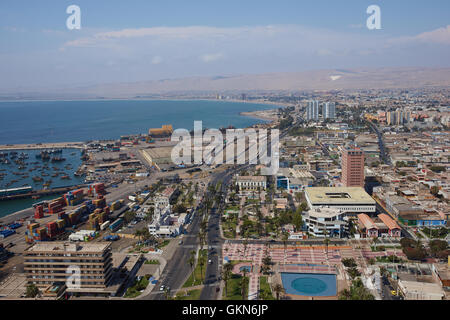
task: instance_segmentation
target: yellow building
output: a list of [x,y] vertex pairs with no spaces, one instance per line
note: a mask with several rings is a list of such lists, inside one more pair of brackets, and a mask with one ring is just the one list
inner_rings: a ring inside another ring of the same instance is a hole
[[173,129],[172,125],[162,125],[162,127],[160,128],[150,128],[149,131],[149,135],[152,136],[167,136],[172,134],[173,133]]

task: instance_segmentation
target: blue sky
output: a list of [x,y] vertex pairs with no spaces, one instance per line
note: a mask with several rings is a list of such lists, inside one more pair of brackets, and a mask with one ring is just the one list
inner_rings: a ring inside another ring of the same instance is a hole
[[[73,1],[53,0],[1,0],[0,5],[0,89],[42,87],[130,81],[137,81],[194,76],[295,71],[315,69],[404,66],[450,67],[450,0],[419,1],[391,0],[387,1],[373,0],[319,0],[311,1],[289,0],[268,1],[260,0],[221,1],[211,0],[132,0],[128,1],[84,0]],[[372,4],[380,5],[382,17],[382,30],[369,31],[366,27],[366,8]],[[66,27],[66,7],[72,4],[80,5],[82,29],[69,31]]]

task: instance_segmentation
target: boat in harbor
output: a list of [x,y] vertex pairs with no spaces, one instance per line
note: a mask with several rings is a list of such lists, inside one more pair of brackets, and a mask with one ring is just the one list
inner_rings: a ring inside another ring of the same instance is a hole
[[43,181],[43,178],[38,176],[36,176],[31,179],[35,182],[39,182]]
[[62,176],[61,175],[61,179],[66,180],[71,180],[70,176],[66,175]]
[[53,157],[51,158],[51,162],[59,162],[66,161],[66,159],[62,157],[56,156],[58,157]]

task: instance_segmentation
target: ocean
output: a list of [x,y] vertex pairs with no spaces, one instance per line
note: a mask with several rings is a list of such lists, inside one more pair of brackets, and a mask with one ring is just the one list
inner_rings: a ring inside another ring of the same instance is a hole
[[221,101],[195,100],[95,100],[91,101],[34,101],[0,102],[0,144],[16,144],[58,142],[77,142],[100,139],[116,139],[123,135],[132,134],[147,133],[149,128],[160,127],[164,124],[172,124],[174,128],[193,129],[194,121],[199,120],[203,121],[203,128],[218,128],[232,125],[238,128],[243,128],[265,121],[239,115],[240,112],[274,109],[274,106],[258,104]]
[[[219,128],[231,125],[238,128],[243,128],[266,121],[239,115],[240,112],[274,109],[277,106],[238,102],[198,100],[87,100],[85,101],[32,101],[0,102],[0,144],[18,144],[56,142],[78,142],[101,139],[118,139],[122,135],[147,133],[149,128],[160,127],[164,124],[172,124],[174,128],[193,129],[194,121],[203,121],[203,128]],[[85,179],[72,176],[81,163],[79,150],[64,149],[62,156],[67,160],[59,163],[49,163],[44,182],[34,182],[31,178],[44,169],[40,168],[30,172],[29,169],[37,165],[42,165],[41,161],[36,159],[37,150],[16,150],[19,154],[23,152],[28,154],[27,162],[39,161],[40,164],[30,165],[22,172],[28,172],[28,176],[13,174],[19,172],[17,164],[0,164],[0,172],[5,176],[0,181],[0,189],[20,187],[24,185],[31,185],[35,191],[40,189],[45,181],[52,180],[51,188],[78,184]],[[33,203],[41,201],[46,198],[37,200],[27,199],[0,202],[0,217],[30,207]],[[70,176],[72,180],[62,180],[60,175],[56,177],[51,177],[54,172],[53,166]],[[66,169],[67,164],[71,164],[71,169]],[[12,184],[8,185],[12,180],[18,180]]]

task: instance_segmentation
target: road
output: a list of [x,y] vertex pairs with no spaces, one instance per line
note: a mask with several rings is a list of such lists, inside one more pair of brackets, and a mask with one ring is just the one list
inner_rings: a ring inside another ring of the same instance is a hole
[[377,134],[380,152],[380,159],[386,164],[392,165],[389,157],[385,149],[384,145],[383,136],[381,132],[379,130],[377,126],[370,121],[368,121],[369,124],[373,131]]
[[[220,234],[220,218],[223,207],[223,202],[217,204],[216,202],[211,210],[208,226],[208,237],[207,239],[208,247],[212,247],[212,250],[209,250],[208,254],[208,258],[212,263],[207,265],[205,277],[205,286],[202,291],[200,296],[200,300],[217,300],[220,286],[220,267],[222,247],[224,242]],[[216,176],[213,183],[222,182],[220,191],[224,195],[223,199],[225,199],[228,186],[234,174],[238,170],[228,170]],[[237,169],[242,171],[242,168]]]

